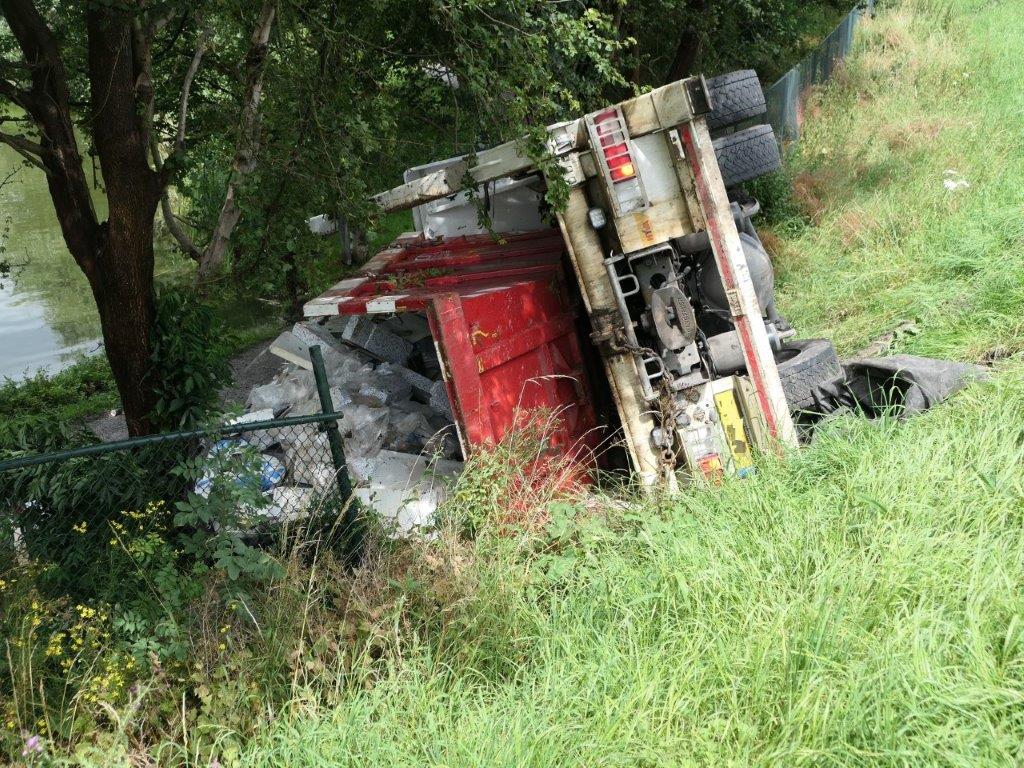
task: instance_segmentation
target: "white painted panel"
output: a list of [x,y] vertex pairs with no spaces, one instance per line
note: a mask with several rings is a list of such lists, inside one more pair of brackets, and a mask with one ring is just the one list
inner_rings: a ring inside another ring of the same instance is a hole
[[652,204],[683,196],[670,154],[669,143],[664,131],[639,137],[633,140],[636,165],[649,199]]

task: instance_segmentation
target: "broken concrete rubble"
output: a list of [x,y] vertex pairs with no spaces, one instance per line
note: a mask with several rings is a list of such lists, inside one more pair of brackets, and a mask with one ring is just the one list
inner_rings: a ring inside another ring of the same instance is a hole
[[[252,388],[244,421],[320,413],[321,407],[308,351],[313,343],[321,346],[334,410],[341,414],[339,425],[346,459],[358,498],[376,510],[401,535],[429,525],[445,494],[445,480],[456,476],[461,468],[461,448],[427,319],[421,314],[404,313],[388,317],[360,316],[299,323],[279,336],[269,350],[286,362],[271,382]],[[294,506],[309,507],[317,498],[335,491],[337,480],[327,437],[318,423],[263,431],[245,438],[270,458],[283,457],[284,479],[268,490],[269,504],[262,516],[271,521],[294,519]]]
[[348,317],[341,329],[341,337],[350,344],[364,350],[379,360],[399,364],[407,363],[412,351],[413,343],[389,330],[368,315],[356,315]]
[[431,389],[429,401],[430,406],[449,420],[453,420],[453,415],[450,402],[444,381],[438,381],[433,384]]

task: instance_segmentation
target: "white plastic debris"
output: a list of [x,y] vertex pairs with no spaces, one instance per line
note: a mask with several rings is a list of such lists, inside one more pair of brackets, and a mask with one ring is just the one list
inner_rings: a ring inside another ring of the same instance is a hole
[[390,423],[385,442],[389,449],[404,453],[421,453],[434,434],[433,430],[426,416],[421,413],[402,411],[396,407],[392,411]]
[[329,444],[326,434],[316,430],[315,425],[303,425],[303,428],[291,430],[288,435],[282,437],[281,442],[290,479],[295,483],[320,488],[326,487],[333,480],[334,472]]
[[271,491],[271,504],[262,514],[271,520],[283,522],[296,520],[306,516],[313,511],[312,507],[317,495],[317,490],[311,487],[289,486],[279,486]]
[[374,370],[373,366],[353,355],[325,360],[325,365],[328,381],[332,386],[343,387],[356,392],[360,385],[371,378]]
[[[264,493],[270,491],[281,483],[286,473],[285,464],[272,455],[262,454],[260,461],[259,490]],[[247,483],[251,480],[240,475],[226,470],[222,472],[208,470],[195,482],[194,489],[195,493],[205,498],[209,496],[218,481],[227,480],[236,484]],[[216,442],[207,455],[208,459],[213,459],[219,456],[239,454],[252,449],[245,440],[237,439],[225,439]]]
[[[262,451],[271,447],[277,440],[269,430],[245,431],[241,436],[245,441]],[[226,423],[231,426],[249,424],[272,420],[275,412],[269,408],[248,412],[230,420]]]
[[321,214],[307,219],[306,223],[311,233],[317,235],[328,235],[337,232],[338,227],[338,223],[326,214]]
[[256,387],[250,392],[248,407],[249,411],[256,411],[268,409],[279,415],[295,403],[308,399],[314,395],[316,391],[315,381],[311,372],[303,370],[284,371],[274,378],[270,383]]
[[461,472],[462,466],[461,462],[439,461],[431,465],[421,456],[383,450],[378,454],[364,486],[356,489],[356,495],[364,503],[371,507],[386,521],[392,523],[395,535],[407,535],[418,530],[428,529],[434,525],[436,510],[446,497],[448,484]]
[[960,173],[953,169],[945,169],[944,174],[943,185],[946,190],[952,192],[962,189],[970,188],[970,184],[967,180],[963,179]]
[[342,409],[344,416],[340,424],[342,430],[343,446],[347,456],[371,456],[376,454],[384,444],[390,419],[390,409],[372,407],[354,403]]
[[[322,412],[323,408],[318,393],[293,405],[287,411],[287,416],[300,416],[318,414]],[[348,392],[337,387],[330,387],[330,392],[332,403],[336,412],[340,411],[345,407],[353,402],[352,396]]]

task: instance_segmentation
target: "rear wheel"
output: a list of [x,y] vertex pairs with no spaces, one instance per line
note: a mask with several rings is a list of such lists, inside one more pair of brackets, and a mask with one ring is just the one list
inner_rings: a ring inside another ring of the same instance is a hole
[[725,186],[729,188],[757,178],[778,169],[781,165],[780,151],[770,125],[758,125],[714,140],[713,144]]
[[826,339],[793,340],[785,344],[782,348],[774,353],[779,374],[790,411],[795,412],[813,409],[815,405],[814,393],[820,384],[835,378],[843,372],[832,342]]
[[706,117],[708,128],[713,131],[725,127],[762,115],[766,112],[765,96],[755,70],[746,69],[736,71],[711,78],[706,81],[711,97],[713,109]]

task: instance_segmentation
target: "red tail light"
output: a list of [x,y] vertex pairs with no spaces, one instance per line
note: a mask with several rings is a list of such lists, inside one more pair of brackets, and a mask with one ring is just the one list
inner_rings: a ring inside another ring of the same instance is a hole
[[596,115],[593,122],[610,175],[612,181],[616,183],[629,180],[636,176],[636,171],[630,152],[624,127],[615,109],[608,109]]

